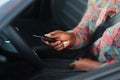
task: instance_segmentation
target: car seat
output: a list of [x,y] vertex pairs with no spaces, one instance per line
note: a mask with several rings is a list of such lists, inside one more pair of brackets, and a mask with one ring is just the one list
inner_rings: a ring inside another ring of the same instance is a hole
[[63,24],[69,28],[66,29],[71,29],[75,27],[80,21],[86,9],[87,1],[89,0],[61,0],[57,1],[55,0],[51,0],[51,7],[52,15],[55,20],[56,21],[60,24]]

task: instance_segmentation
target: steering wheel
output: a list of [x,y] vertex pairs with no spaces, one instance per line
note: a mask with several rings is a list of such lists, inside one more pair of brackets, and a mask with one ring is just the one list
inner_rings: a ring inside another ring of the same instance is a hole
[[20,51],[20,53],[24,58],[25,59],[29,62],[34,66],[38,68],[41,68],[42,66],[42,62],[40,58],[34,50],[33,51],[31,47],[30,49],[30,47],[22,38],[15,29],[11,26],[7,26],[5,30],[3,32],[4,34],[11,42],[18,51],[19,53]]
[[[42,62],[40,58],[32,48],[30,48],[30,47],[22,38],[17,32],[11,25],[9,25],[12,20],[23,10],[31,3],[34,1],[32,0],[5,0],[5,2],[3,2],[1,1],[0,3],[3,3],[3,7],[1,4],[0,11],[4,11],[2,12],[0,12],[0,17],[1,15],[0,20],[0,29],[3,33],[11,42],[24,58],[25,59],[29,62],[29,63],[37,68],[41,69],[42,65]],[[5,11],[3,10],[6,9]]]

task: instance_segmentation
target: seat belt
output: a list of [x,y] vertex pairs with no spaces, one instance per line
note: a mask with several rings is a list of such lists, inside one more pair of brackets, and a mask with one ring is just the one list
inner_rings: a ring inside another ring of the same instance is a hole
[[92,38],[90,42],[89,41],[88,45],[92,45],[95,41],[101,37],[106,29],[112,26],[118,22],[120,22],[120,13],[119,13],[114,16],[109,18],[107,21],[100,25],[98,27],[94,33]]
[[[83,52],[83,53],[80,57],[86,57],[91,58],[92,55],[92,58],[96,60],[97,57],[93,58],[93,55],[89,54],[83,54],[86,53],[87,52],[88,53],[90,51],[91,47],[92,44],[103,35],[104,31],[108,28],[111,27],[118,22],[120,22],[120,13],[116,14],[115,16],[111,17],[108,18],[103,24],[99,25],[97,29],[95,31],[92,37],[89,42],[86,46],[82,48]],[[79,59],[78,56],[77,59]]]

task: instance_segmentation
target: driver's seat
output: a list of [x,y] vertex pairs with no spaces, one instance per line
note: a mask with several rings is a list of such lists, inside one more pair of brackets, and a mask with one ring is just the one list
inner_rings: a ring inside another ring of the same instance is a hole
[[[51,0],[51,10],[53,18],[57,24],[61,24],[67,27],[66,29],[71,29],[78,24],[80,20],[84,13],[86,7],[87,1],[88,0]],[[47,63],[48,63],[46,68],[44,69],[43,70],[42,76],[41,74],[39,74],[33,78],[31,79],[36,80],[43,80],[41,79],[48,80],[63,80],[65,78],[76,75],[77,74],[79,74],[83,72],[81,71],[76,71],[69,68],[69,64],[74,60],[70,59],[72,60],[64,60],[60,59],[62,60],[56,59],[49,59],[44,61]]]
[[[77,25],[80,20],[82,16],[84,11],[82,10],[87,7],[84,6],[86,6],[87,0],[51,0],[51,9],[53,18],[56,23],[57,21],[58,27],[60,23],[61,24],[68,27],[65,29],[71,29],[74,28],[69,26],[73,26]],[[61,80],[67,77],[72,76],[78,74],[82,73],[80,72],[82,71],[76,71],[68,68],[68,65],[73,61],[71,60],[55,59],[45,59],[47,60],[42,60],[44,61],[43,68],[38,74],[38,75],[32,78],[32,80],[44,80],[42,79],[47,80]],[[25,21],[26,26],[25,24],[24,26],[24,22],[21,26],[18,22],[19,26],[17,27],[24,27],[28,26],[27,28],[28,30],[28,28],[31,23],[29,21]],[[30,55],[29,58],[28,59],[34,60]],[[28,35],[32,35],[33,33],[33,31],[29,31],[32,32]],[[29,50],[28,53],[26,51],[26,55],[27,53],[29,56]],[[35,24],[33,22],[33,28]],[[45,27],[49,27],[47,26],[42,26]],[[82,4],[83,6],[83,7],[81,6]],[[19,45],[20,44],[16,45],[19,46]],[[78,11],[81,10],[83,11]],[[16,42],[18,43],[17,40]],[[64,55],[63,53],[62,55]]]

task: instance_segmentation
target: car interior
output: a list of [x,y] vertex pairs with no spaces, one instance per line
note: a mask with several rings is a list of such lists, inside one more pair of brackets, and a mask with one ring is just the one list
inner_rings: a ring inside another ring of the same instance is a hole
[[[80,21],[86,9],[88,0],[1,0],[0,3],[0,56],[0,80],[79,80],[77,79],[84,80],[118,80],[120,79],[119,74],[119,63],[109,66],[93,71],[88,72],[82,71],[77,71],[69,68],[69,64],[80,57],[88,57],[93,59],[97,59],[92,56],[87,54],[88,55],[83,54],[85,49],[73,50],[65,49],[61,51],[57,51],[50,47],[44,44],[40,39],[33,37],[33,35],[37,35],[41,36],[52,31],[57,30],[62,30],[66,31],[74,28]],[[106,73],[103,71],[107,69]]]

